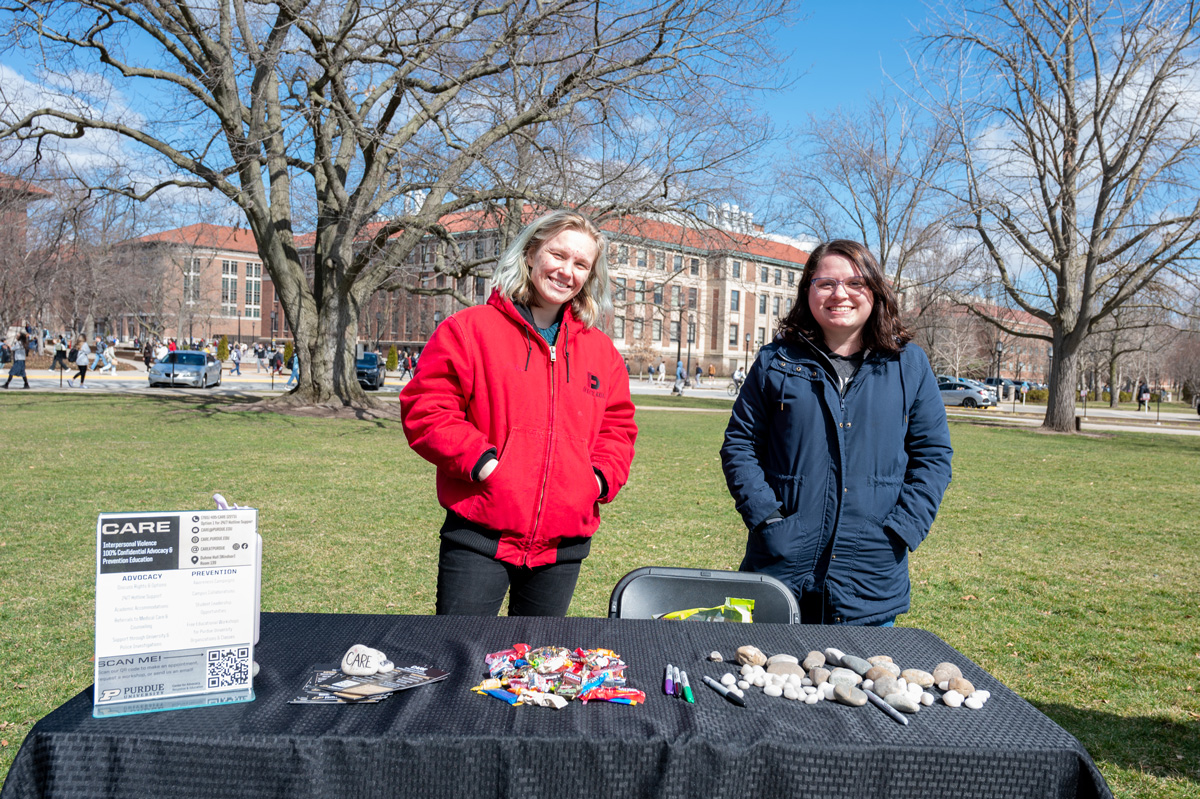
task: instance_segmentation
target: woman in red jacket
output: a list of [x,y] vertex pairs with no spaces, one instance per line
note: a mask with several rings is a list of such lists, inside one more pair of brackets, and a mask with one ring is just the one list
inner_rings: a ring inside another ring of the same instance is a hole
[[493,292],[486,304],[461,310],[440,324],[423,351],[415,375],[400,393],[405,435],[413,449],[436,466],[438,499],[448,512],[442,528],[436,606],[438,614],[496,615],[508,591],[510,615],[565,615],[592,536],[599,524],[599,504],[612,501],[628,478],[637,431],[624,361],[598,324],[612,313],[603,236],[589,220],[572,211],[551,212],[530,224],[501,256],[493,277]]

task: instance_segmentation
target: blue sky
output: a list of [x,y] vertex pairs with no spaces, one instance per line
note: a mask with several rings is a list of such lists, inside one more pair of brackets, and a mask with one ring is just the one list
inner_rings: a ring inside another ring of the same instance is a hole
[[885,86],[884,70],[902,81],[908,70],[905,49],[913,35],[912,23],[922,24],[930,12],[921,0],[846,0],[842,2],[811,0],[801,10],[805,18],[779,33],[777,41],[781,49],[794,51],[786,67],[795,74],[803,73],[790,90],[769,99],[766,107],[779,127],[805,123],[808,113],[816,113],[842,105],[847,108],[859,105],[870,93],[879,93]]

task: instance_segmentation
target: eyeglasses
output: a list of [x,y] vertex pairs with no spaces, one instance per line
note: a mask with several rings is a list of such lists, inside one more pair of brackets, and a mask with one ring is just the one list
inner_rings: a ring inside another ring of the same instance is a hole
[[844,280],[839,280],[831,278],[818,278],[811,281],[810,285],[818,294],[827,295],[832,294],[839,285],[843,286],[848,294],[861,295],[869,291],[869,284],[862,277],[855,277]]

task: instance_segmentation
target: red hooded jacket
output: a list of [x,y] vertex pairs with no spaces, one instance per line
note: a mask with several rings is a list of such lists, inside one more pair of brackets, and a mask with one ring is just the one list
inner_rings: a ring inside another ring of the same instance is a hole
[[[553,349],[507,298],[494,291],[486,304],[455,313],[439,325],[420,356],[415,376],[400,392],[404,432],[412,449],[436,466],[439,504],[469,521],[500,533],[497,560],[532,567],[555,563],[561,538],[591,537],[599,525],[599,502],[611,502],[628,479],[637,431],[625,364],[608,337],[598,329],[586,329],[567,306]],[[494,449],[500,461],[486,481],[474,481],[471,475],[485,454]],[[594,470],[601,474],[607,490],[602,497]]]

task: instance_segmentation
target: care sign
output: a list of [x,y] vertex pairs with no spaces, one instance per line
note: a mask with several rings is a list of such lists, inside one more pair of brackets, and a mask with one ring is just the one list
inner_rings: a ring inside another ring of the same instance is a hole
[[94,716],[100,717],[252,700],[251,673],[256,614],[255,589],[261,555],[255,509],[99,515],[97,529],[96,614]]

